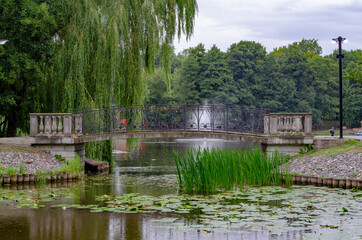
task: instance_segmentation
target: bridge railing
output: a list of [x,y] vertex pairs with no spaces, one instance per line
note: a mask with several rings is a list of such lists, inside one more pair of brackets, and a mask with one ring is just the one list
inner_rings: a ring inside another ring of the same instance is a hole
[[69,136],[73,134],[80,135],[82,134],[82,117],[80,114],[64,113],[30,113],[30,136],[57,136],[61,137],[65,136]]
[[312,135],[312,113],[271,113],[264,116],[264,134],[289,135]]
[[212,105],[208,106],[202,105],[156,105],[148,106],[134,105],[132,106],[120,106],[84,109],[75,110],[74,113],[81,115],[82,120],[82,134],[97,134],[127,131],[168,130],[183,130],[206,131],[238,132],[249,133],[263,133],[263,116],[268,112],[263,109],[245,109],[233,106],[216,106]]

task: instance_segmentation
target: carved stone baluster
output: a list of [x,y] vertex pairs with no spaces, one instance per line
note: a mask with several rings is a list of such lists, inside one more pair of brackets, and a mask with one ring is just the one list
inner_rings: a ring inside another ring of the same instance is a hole
[[284,132],[287,133],[289,129],[289,116],[284,116]]
[[292,123],[292,118],[289,116],[285,117],[287,118],[286,131],[286,132],[290,132],[292,128],[291,125],[292,125],[291,121]]
[[58,135],[63,135],[63,131],[62,120],[62,116],[58,116]]
[[55,135],[57,131],[57,127],[56,120],[57,122],[56,116],[52,116],[51,119],[52,117],[52,134]]
[[283,127],[282,122],[283,122],[282,117],[278,117],[278,132],[279,132],[283,131]]
[[51,133],[51,117],[49,116],[45,116],[45,133],[46,135],[50,135]]
[[80,114],[79,113],[76,117],[76,133],[78,134],[82,134],[82,118]]
[[285,133],[287,129],[286,128],[286,122],[287,120],[285,116],[282,116],[281,119],[281,132],[284,132]]
[[40,117],[40,122],[39,131],[39,135],[43,135],[44,133],[44,122],[43,124],[44,119],[43,118],[45,117],[41,116]]
[[291,128],[292,132],[294,132],[295,133],[297,128],[296,123],[296,118],[298,117],[294,116],[292,118],[292,127]]

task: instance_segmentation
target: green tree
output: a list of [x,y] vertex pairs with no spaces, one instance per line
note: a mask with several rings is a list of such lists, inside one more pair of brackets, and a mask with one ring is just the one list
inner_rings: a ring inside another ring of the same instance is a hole
[[151,1],[138,0],[134,1],[119,0],[109,1],[71,0],[70,4],[68,21],[64,32],[64,37],[59,39],[59,54],[56,60],[56,65],[53,77],[54,77],[55,89],[65,89],[64,91],[56,95],[54,101],[57,110],[63,110],[68,111],[75,108],[90,106],[108,106],[113,102],[117,104],[142,104],[144,96],[145,84],[143,77],[143,69],[152,73],[155,62],[155,55],[158,49],[161,48],[161,58],[166,71],[166,79],[168,79],[170,64],[169,57],[172,53],[171,45],[176,34],[180,37],[183,32],[189,38],[193,32],[194,17],[197,7],[196,1],[173,0]]
[[156,68],[154,74],[148,74],[145,78],[145,79],[147,83],[147,96],[145,100],[145,103],[150,105],[163,104],[170,104],[172,100],[171,96],[172,94],[172,90],[168,90],[168,88],[165,79],[166,79],[165,72],[163,68],[159,67],[160,68]]
[[233,76],[235,85],[238,90],[238,105],[249,108],[258,107],[262,104],[259,100],[262,93],[261,84],[261,74],[262,64],[265,58],[266,54],[266,50],[261,44],[249,41],[243,41],[231,45],[227,52],[227,59],[230,70],[231,69]]
[[[59,51],[55,60],[55,65],[52,77],[53,89],[59,90],[53,94],[53,111],[71,111],[72,109],[93,106],[109,106],[113,104],[124,104],[129,105],[142,104],[145,96],[145,85],[144,72],[151,73],[154,69],[156,52],[160,50],[167,82],[169,86],[170,58],[172,51],[172,44],[176,34],[179,38],[184,33],[188,39],[193,31],[194,19],[197,8],[196,0],[136,0],[132,1],[124,0],[107,1],[99,0],[69,0],[67,22],[57,42]],[[107,157],[112,145],[108,142],[104,144],[93,143],[86,146],[86,152],[89,157],[102,159],[105,152]]]
[[321,123],[321,118],[328,119],[333,119],[337,116],[338,112],[339,103],[338,88],[338,75],[336,71],[338,68],[335,61],[327,57],[322,57],[319,55],[315,55],[307,59],[312,69],[314,78],[313,85],[316,93],[315,97],[313,113],[313,118],[318,122],[316,123]]
[[[269,53],[266,57],[262,67],[262,77],[263,81],[261,82],[262,92],[261,100],[262,102],[262,107],[268,109],[273,112],[277,112],[286,111],[285,106],[285,99],[283,99],[284,96],[294,96],[290,93],[295,91],[294,87],[291,89],[287,89],[288,85],[282,84],[281,83],[283,80],[283,75],[281,72],[280,61],[280,57],[274,53]],[[284,91],[289,93],[286,95]]]
[[343,94],[344,122],[347,126],[354,127],[358,127],[362,118],[362,83],[359,75],[362,71],[362,50],[353,50],[345,53],[346,59],[346,66],[344,70],[343,76],[345,76],[343,80]]
[[232,75],[226,61],[226,55],[217,48],[214,44],[211,49],[207,53],[203,59],[202,65],[204,69],[200,75],[202,80],[200,87],[200,98],[209,103],[227,104],[228,105],[232,104],[236,104],[238,100],[238,94],[237,89],[234,83]]
[[184,51],[185,56],[182,62],[181,68],[175,71],[175,95],[176,101],[180,104],[198,104],[202,103],[201,92],[201,85],[203,81],[201,77],[201,73],[203,72],[203,61],[206,51],[203,44],[200,44],[193,48],[190,48]]
[[0,111],[4,118],[0,118],[0,136],[14,137],[18,127],[25,131],[29,128],[29,112],[36,112],[43,109],[43,91],[48,77],[55,46],[54,41],[54,37],[59,28],[60,14],[57,13],[59,2],[55,1],[13,0],[0,0],[0,38],[9,39],[3,49],[0,73]]

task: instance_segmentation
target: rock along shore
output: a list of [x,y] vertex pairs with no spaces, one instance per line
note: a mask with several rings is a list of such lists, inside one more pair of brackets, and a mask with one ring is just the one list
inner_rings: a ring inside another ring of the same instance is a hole
[[0,148],[0,169],[1,167],[6,174],[7,169],[11,167],[17,171],[19,171],[21,164],[25,169],[26,173],[36,173],[36,171],[54,171],[60,169],[62,165],[62,161],[42,151],[35,148],[28,147],[24,147],[6,146],[6,148]]
[[315,155],[317,156],[306,156],[295,159],[287,163],[291,173],[296,174],[310,176],[327,177],[334,178],[357,179],[362,179],[362,152],[352,152],[350,153],[345,153],[333,156]]

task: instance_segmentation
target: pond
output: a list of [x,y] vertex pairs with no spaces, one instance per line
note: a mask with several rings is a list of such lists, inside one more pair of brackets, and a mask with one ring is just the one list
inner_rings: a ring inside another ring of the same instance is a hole
[[183,152],[189,147],[249,148],[251,144],[218,140],[194,139],[145,139],[133,144],[136,148],[131,153],[127,153],[126,141],[114,141],[114,152],[116,163],[114,174],[108,176],[90,177],[80,182],[57,183],[40,188],[28,185],[4,187],[0,190],[0,239],[158,239],[310,239],[362,239],[362,193],[350,190],[308,186],[294,186],[290,188],[277,187],[247,188],[240,192],[229,192],[208,196],[198,196],[182,195],[178,193],[173,158],[169,156],[175,151]]

